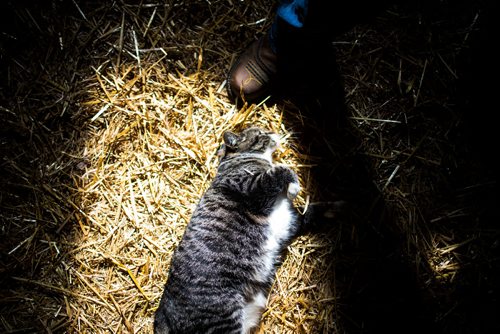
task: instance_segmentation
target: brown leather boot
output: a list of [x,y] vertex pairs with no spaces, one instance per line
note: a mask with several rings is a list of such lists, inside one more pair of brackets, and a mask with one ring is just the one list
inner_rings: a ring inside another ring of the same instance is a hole
[[269,95],[277,70],[277,56],[270,46],[269,34],[266,34],[254,42],[243,52],[232,66],[228,74],[227,90],[230,98],[234,101],[241,99],[249,103],[257,103],[261,101]]

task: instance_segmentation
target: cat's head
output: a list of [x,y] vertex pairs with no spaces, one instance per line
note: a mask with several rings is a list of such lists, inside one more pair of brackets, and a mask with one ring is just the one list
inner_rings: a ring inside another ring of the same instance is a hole
[[258,155],[261,154],[266,159],[271,160],[272,153],[276,150],[279,144],[279,137],[276,133],[256,127],[250,127],[239,133],[236,133],[229,131],[224,132],[223,137],[224,142],[218,152],[218,156],[221,158],[230,155],[242,153],[250,153]]

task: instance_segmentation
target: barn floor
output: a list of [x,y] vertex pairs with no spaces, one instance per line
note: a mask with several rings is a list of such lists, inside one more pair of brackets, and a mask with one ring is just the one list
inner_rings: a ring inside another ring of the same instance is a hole
[[0,333],[152,333],[152,318],[159,301],[173,250],[179,241],[193,209],[217,169],[217,152],[223,131],[255,124],[276,130],[287,140],[275,158],[297,170],[303,188],[297,202],[342,200],[346,204],[334,223],[309,232],[294,241],[279,271],[262,320],[260,333],[500,333],[497,319],[500,246],[495,122],[497,65],[492,45],[498,38],[493,32],[494,1],[418,1],[411,4],[388,4],[374,9],[362,0],[353,12],[346,9],[342,29],[307,62],[307,53],[290,58],[289,68],[298,70],[281,81],[279,90],[265,104],[232,104],[225,91],[227,69],[247,44],[265,33],[272,20],[275,2],[261,0],[165,1],[20,1],[6,0],[0,6],[0,226]]

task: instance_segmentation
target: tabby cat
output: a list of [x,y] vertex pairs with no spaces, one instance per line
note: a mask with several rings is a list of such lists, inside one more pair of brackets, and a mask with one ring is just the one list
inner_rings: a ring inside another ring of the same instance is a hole
[[300,229],[301,225],[307,223],[307,215],[300,215],[291,203],[300,190],[297,176],[290,168],[272,163],[272,155],[278,145],[278,135],[252,126],[238,134],[228,131],[223,134],[224,143],[219,152],[220,160],[216,176],[196,207],[181,242],[174,253],[168,277],[160,303],[155,315],[154,328],[155,333],[185,334],[232,333],[244,334],[253,332],[259,325],[261,314],[266,304],[267,297],[283,252]]

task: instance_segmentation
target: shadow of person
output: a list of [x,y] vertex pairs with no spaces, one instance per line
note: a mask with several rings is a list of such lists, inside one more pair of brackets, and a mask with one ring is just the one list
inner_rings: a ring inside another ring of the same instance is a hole
[[311,169],[311,176],[319,188],[312,191],[318,195],[315,201],[330,201],[339,199],[347,203],[347,212],[340,213],[339,220],[340,227],[330,231],[339,235],[333,240],[340,240],[337,249],[330,260],[334,265],[330,277],[330,284],[336,287],[331,291],[337,291],[338,310],[341,326],[348,333],[359,333],[392,332],[417,333],[433,329],[432,307],[428,305],[418,287],[416,274],[402,256],[404,243],[403,238],[396,232],[394,218],[391,214],[373,180],[373,172],[359,148],[359,138],[355,137],[346,120],[343,100],[322,94],[313,99],[303,98],[293,103],[299,105],[303,117],[307,119],[302,130],[300,142],[311,150],[308,154],[315,157],[320,157],[316,166]]
[[297,124],[297,120],[293,120],[299,113],[304,127],[300,129],[300,143],[309,149],[308,156],[317,157],[317,163],[311,169],[310,178],[314,180],[316,189],[311,189],[316,196],[313,201],[326,202],[334,200],[340,200],[347,203],[346,211],[339,214],[339,227],[329,232],[338,234],[334,240],[340,240],[337,249],[330,260],[334,264],[330,277],[330,283],[338,293],[336,297],[339,302],[337,309],[342,328],[348,333],[418,333],[434,329],[432,314],[432,306],[426,301],[417,284],[418,280],[416,274],[403,257],[404,240],[395,227],[396,223],[374,182],[374,176],[370,164],[360,150],[360,140],[347,121],[342,82],[337,67],[332,61],[328,67],[328,77],[335,79],[328,85],[320,85],[328,89],[302,90],[289,99],[281,108],[290,109],[290,104],[298,108],[288,113],[285,122]]
[[[345,212],[339,212],[339,225],[327,232],[338,235],[331,240],[340,240],[330,260],[334,264],[329,276],[332,291],[337,291],[337,310],[340,328],[347,333],[415,333],[428,332],[435,329],[431,303],[426,300],[418,285],[418,276],[403,256],[405,244],[404,237],[398,233],[391,209],[384,201],[375,183],[374,171],[361,149],[361,139],[350,123],[347,114],[344,88],[333,48],[325,44],[316,49],[315,58],[321,65],[321,71],[288,71],[301,65],[289,59],[285,73],[293,73],[293,75],[282,76],[279,85],[278,97],[284,101],[279,103],[280,109],[285,110],[284,122],[300,137],[296,139],[315,162],[311,169],[309,179],[313,180],[312,201],[325,202],[340,200],[346,203]],[[300,128],[292,128],[298,124],[303,124]]]

